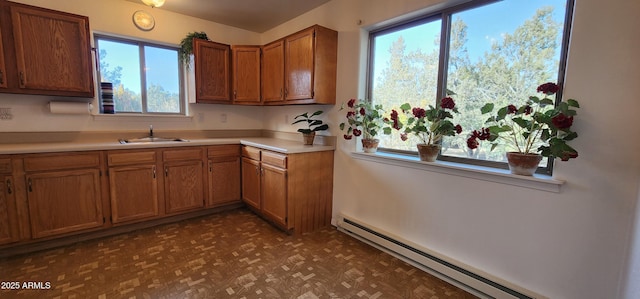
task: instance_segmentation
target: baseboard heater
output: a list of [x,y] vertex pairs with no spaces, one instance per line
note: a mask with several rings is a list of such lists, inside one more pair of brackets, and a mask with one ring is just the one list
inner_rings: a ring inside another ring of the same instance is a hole
[[471,293],[481,298],[536,299],[548,299],[548,298],[493,276],[487,273],[451,259],[425,248],[366,224],[352,217],[340,214],[335,224],[339,230],[343,232],[390,254],[420,269],[438,277]]

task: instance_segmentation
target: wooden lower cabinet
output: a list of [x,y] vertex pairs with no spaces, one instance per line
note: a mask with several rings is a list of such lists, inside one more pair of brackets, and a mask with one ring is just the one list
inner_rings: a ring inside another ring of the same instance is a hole
[[310,152],[306,153],[283,154],[247,146],[243,146],[242,177],[243,200],[257,212],[280,228],[297,233],[308,232],[330,224],[331,218],[333,179],[333,151]]
[[233,203],[241,202],[241,170],[240,145],[221,145],[208,147],[208,192],[207,207],[215,207]]
[[11,243],[18,241],[19,237],[17,213],[16,207],[15,186],[13,177],[10,175],[4,175],[0,174],[0,245]]
[[164,175],[165,210],[167,214],[177,213],[196,209],[204,207],[205,197],[204,186],[205,182],[204,177],[205,177],[203,165],[203,153],[204,149],[201,147],[190,147],[188,148],[167,150],[163,151]]
[[100,169],[78,169],[27,174],[26,178],[28,189],[27,195],[29,210],[32,238],[39,238],[62,234],[99,227],[104,224],[100,185]]
[[159,215],[158,180],[157,176],[156,155],[156,151],[115,151],[109,152],[107,156],[109,182],[111,213],[111,222],[115,225],[145,220]]

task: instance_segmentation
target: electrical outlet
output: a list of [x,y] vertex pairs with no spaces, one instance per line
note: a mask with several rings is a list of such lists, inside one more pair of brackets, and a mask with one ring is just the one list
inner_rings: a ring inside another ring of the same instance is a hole
[[11,108],[0,108],[0,120],[11,120],[13,117],[11,110]]

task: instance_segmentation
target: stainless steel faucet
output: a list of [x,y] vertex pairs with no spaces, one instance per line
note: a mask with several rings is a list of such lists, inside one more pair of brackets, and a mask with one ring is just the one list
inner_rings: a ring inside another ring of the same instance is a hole
[[149,128],[149,137],[153,137],[153,125],[150,125]]

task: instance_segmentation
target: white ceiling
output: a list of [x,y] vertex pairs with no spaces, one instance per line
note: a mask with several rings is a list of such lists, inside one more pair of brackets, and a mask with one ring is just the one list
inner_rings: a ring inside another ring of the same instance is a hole
[[[166,10],[215,22],[260,33],[264,32],[315,8],[331,0],[167,0],[162,7],[153,9]],[[128,1],[142,4],[141,0],[126,0]]]

